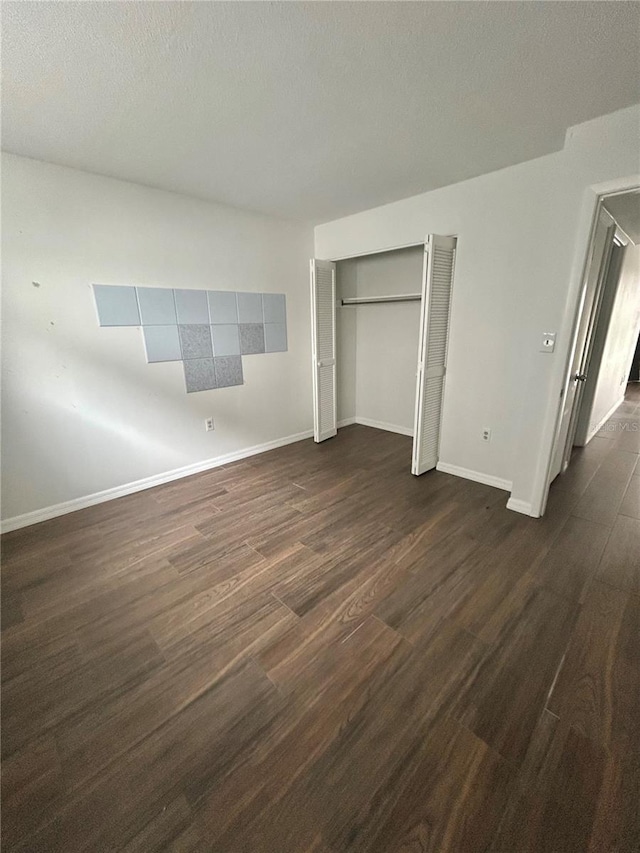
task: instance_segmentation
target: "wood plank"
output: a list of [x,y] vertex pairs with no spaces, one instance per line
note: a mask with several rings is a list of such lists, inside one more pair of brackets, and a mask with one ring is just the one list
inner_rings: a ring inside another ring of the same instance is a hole
[[617,421],[614,439],[598,437],[575,456],[575,466],[553,485],[545,518],[531,519],[506,510],[506,493],[435,470],[418,479],[410,474],[411,439],[354,424],[323,445],[305,441],[3,536],[2,601],[3,848],[10,853],[104,850],[128,851],[342,853],[569,851],[639,850],[640,666],[639,519],[634,517],[638,454]]
[[606,457],[588,486],[573,513],[577,516],[607,525],[612,525],[617,515],[638,459],[637,453],[614,449]]
[[456,717],[503,757],[517,765],[523,762],[540,713],[569,643],[576,615],[574,605],[541,589],[531,591],[523,609],[488,653],[453,710]]
[[567,521],[557,538],[541,562],[534,567],[535,583],[575,602],[582,601],[584,592],[595,572],[611,533],[611,527],[572,516]]
[[619,511],[621,515],[629,516],[640,520],[640,476],[634,475],[630,481],[622,501]]
[[597,579],[620,589],[640,594],[640,519],[619,515],[615,524],[596,574]]
[[573,727],[591,740],[613,750],[620,744],[625,747],[640,730],[640,644],[639,622],[640,602],[639,598],[596,580],[590,588],[578,620],[560,672],[549,697],[547,708],[561,718],[569,718]]
[[421,758],[408,782],[397,797],[394,807],[375,833],[366,828],[361,831],[362,839],[351,845],[353,850],[419,851],[472,853],[486,849],[499,825],[511,785],[513,772],[508,763],[468,730],[444,717],[434,725],[422,750]]

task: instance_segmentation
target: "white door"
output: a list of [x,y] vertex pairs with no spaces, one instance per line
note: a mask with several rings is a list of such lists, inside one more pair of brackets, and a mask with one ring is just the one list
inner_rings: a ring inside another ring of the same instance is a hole
[[601,209],[597,221],[590,248],[589,256],[585,273],[586,278],[575,336],[573,355],[570,371],[563,390],[564,402],[550,471],[549,484],[569,464],[582,396],[583,384],[586,378],[593,336],[602,294],[602,287],[612,247],[612,241],[616,226],[615,222],[605,209]]
[[425,243],[425,254],[423,268],[421,312],[412,465],[412,474],[419,475],[435,467],[438,460],[439,441],[442,405],[445,379],[451,296],[456,248],[456,238],[429,235]]
[[320,442],[337,434],[336,369],[336,286],[335,263],[327,261],[311,259],[312,364],[314,419],[314,441]]

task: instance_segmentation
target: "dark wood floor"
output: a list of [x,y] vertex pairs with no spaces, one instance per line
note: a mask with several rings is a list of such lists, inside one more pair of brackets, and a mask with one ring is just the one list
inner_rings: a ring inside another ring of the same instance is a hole
[[636,853],[640,848],[640,501],[639,434],[640,390],[636,385],[612,421],[554,485],[546,518],[535,520],[505,510],[506,493],[435,471],[416,479],[409,474],[410,439],[359,426],[349,427],[323,446],[307,441],[10,534],[3,538],[3,850],[262,853],[344,853],[348,851],[462,853]]

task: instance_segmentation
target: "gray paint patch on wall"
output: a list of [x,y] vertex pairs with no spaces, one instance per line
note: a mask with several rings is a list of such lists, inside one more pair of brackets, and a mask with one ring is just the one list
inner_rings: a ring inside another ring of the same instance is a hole
[[286,296],[282,294],[183,289],[94,284],[93,288],[100,326],[141,326],[147,363],[183,360],[187,393],[243,385],[242,355],[287,351]]
[[183,359],[212,357],[213,355],[211,332],[209,325],[178,325]]
[[240,324],[239,328],[240,334],[240,345],[242,354],[257,354],[265,352],[264,324]]
[[213,358],[204,358],[200,359],[193,359],[184,361],[184,367],[186,387],[187,393],[214,389],[218,387],[217,383]]
[[243,384],[242,358],[239,355],[231,356],[214,357],[217,387],[226,387],[239,385]]

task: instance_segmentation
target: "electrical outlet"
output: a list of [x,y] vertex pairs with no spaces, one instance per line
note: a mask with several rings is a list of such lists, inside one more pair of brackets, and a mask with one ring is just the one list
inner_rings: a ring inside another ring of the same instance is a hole
[[482,437],[483,441],[488,442],[491,440],[491,429],[489,428],[484,428],[482,432]]
[[214,421],[212,417],[205,419],[205,430],[208,431],[212,431],[215,429],[214,425]]

